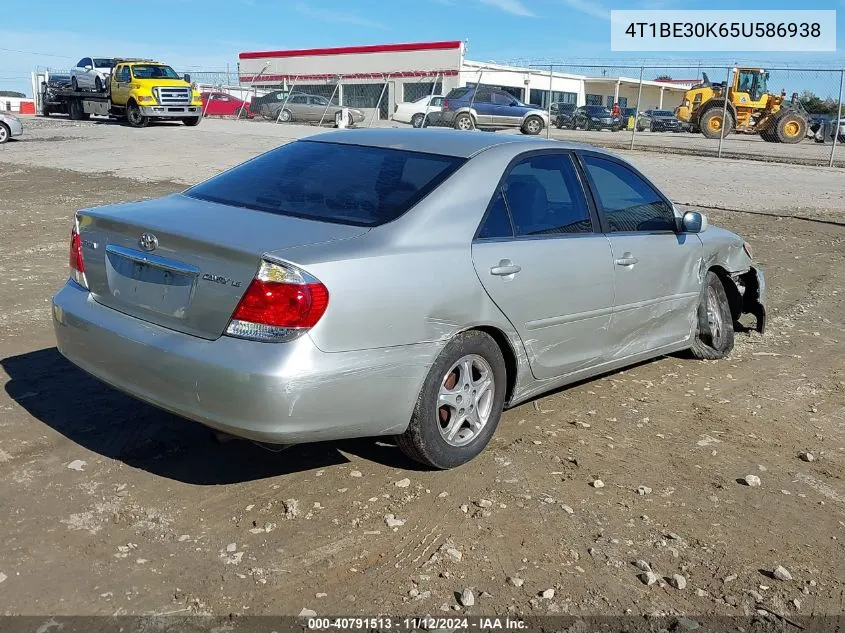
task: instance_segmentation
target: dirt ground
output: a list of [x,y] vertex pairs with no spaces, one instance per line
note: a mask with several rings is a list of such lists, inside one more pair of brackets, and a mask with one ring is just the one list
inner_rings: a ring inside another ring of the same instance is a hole
[[[845,216],[839,209],[845,187],[829,192],[836,205],[821,218],[707,210],[711,221],[744,235],[768,276],[769,333],[740,333],[730,359],[706,363],[681,356],[666,357],[572,387],[506,412],[490,447],[472,463],[451,472],[426,472],[407,461],[389,441],[366,440],[307,445],[276,453],[244,441],[219,444],[202,426],[161,412],[102,385],[61,359],[54,346],[48,299],[67,277],[69,221],[78,207],[165,194],[184,187],[174,182],[152,182],[18,164],[6,153],[0,169],[0,375],[0,505],[0,610],[5,614],[298,614],[304,608],[323,614],[526,614],[658,614],[743,615],[761,606],[784,615],[841,614],[845,606],[845,331]],[[659,579],[649,587],[640,579],[636,561],[646,560]],[[475,606],[461,608],[456,594],[471,588]],[[791,581],[772,577],[778,564],[790,571]],[[760,487],[744,485],[747,474],[760,477]],[[388,528],[387,514],[405,522]]]

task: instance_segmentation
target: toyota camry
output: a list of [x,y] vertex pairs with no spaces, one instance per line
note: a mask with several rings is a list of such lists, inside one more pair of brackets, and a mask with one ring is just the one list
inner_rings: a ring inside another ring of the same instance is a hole
[[82,369],[136,398],[224,432],[265,443],[284,444],[366,436],[393,436],[404,453],[433,468],[451,468],[472,459],[486,446],[506,409],[564,385],[654,357],[687,349],[697,358],[718,359],[731,353],[735,323],[743,313],[754,314],[757,330],[765,327],[765,283],[748,245],[739,236],[711,225],[698,211],[683,212],[627,161],[589,146],[515,136],[433,129],[336,131],[285,144],[176,195],[77,211],[70,236],[70,278],[53,298],[52,310],[59,351]]

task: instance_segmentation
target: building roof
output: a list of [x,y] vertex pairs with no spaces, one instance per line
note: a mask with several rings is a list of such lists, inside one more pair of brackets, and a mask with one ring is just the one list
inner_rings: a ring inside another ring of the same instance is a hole
[[525,149],[549,147],[560,149],[575,149],[584,148],[597,151],[594,147],[588,145],[513,134],[502,134],[479,131],[459,131],[445,128],[413,129],[371,129],[336,131],[318,134],[304,139],[310,142],[325,142],[388,148],[469,158],[489,148],[506,144],[513,145],[524,145]]
[[327,56],[336,55],[423,51],[459,49],[463,42],[457,41],[441,41],[408,43],[356,46],[285,50],[250,52],[243,52],[239,54],[239,59],[260,59],[294,57]]

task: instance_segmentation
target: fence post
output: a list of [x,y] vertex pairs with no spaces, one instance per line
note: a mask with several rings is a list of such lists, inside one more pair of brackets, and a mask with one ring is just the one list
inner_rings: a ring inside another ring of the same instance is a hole
[[630,149],[633,150],[635,143],[635,138],[637,127],[637,123],[640,110],[640,106],[642,91],[644,68],[642,65],[640,69],[639,84],[637,102],[635,110],[634,125],[633,123],[631,142]]
[[425,123],[427,119],[427,117],[432,99],[437,86],[438,79],[440,78],[440,74],[436,74],[434,81],[428,101],[426,105],[422,122],[420,127],[425,127]]
[[[293,81],[287,89],[287,93],[284,100],[281,108],[279,109],[275,123],[279,123],[281,119],[282,114],[285,109],[293,90],[293,86],[297,84],[296,83],[297,77],[295,76]],[[284,80],[284,85],[288,84],[287,83],[287,76]]]
[[372,127],[373,124],[378,114],[379,114],[381,101],[388,86],[389,75],[383,75],[383,81],[384,79],[383,87],[376,105],[376,107],[370,120],[368,127]]
[[723,107],[722,125],[721,127],[717,157],[721,159],[722,151],[722,146],[725,135],[727,110],[727,105],[729,98],[731,84],[731,80],[734,69],[729,67],[727,75],[723,95],[724,102]]
[[[251,89],[255,95],[255,80],[262,75],[269,65],[269,62],[267,62],[262,69],[258,74],[253,76],[251,83]],[[245,100],[241,100],[243,101],[240,107],[238,112],[237,119],[240,119],[245,104]],[[240,83],[240,75],[239,77],[239,85]]]
[[[548,121],[546,127],[546,140],[550,139],[550,131],[552,123],[551,118],[552,91],[553,81],[553,65],[549,65],[549,92],[548,96],[547,107]],[[530,102],[530,94],[529,95],[529,99],[526,100]],[[530,86],[528,91],[530,92]]]
[[476,84],[469,104],[470,113],[469,115],[474,130],[475,128],[475,121],[472,117],[472,111],[474,103],[475,98],[483,76],[483,69],[480,69],[478,79]]
[[834,158],[840,127],[840,122],[843,115],[842,113],[843,99],[843,84],[845,84],[845,69],[842,69],[840,76],[840,85],[838,105],[836,116],[836,122],[829,164],[830,168],[834,166]]
[[325,116],[332,104],[332,101],[337,91],[341,81],[342,77],[338,76],[335,86],[329,99],[328,103],[318,124],[318,128],[322,126]]

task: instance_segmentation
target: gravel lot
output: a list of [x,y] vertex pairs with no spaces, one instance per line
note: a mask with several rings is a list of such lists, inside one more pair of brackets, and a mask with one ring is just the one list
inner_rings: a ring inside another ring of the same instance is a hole
[[[0,230],[6,237],[0,255],[0,458],[2,520],[0,524],[0,591],[4,614],[298,614],[304,607],[320,614],[507,614],[640,614],[745,615],[763,607],[792,619],[811,614],[842,614],[845,583],[845,371],[842,365],[845,304],[845,187],[840,170],[644,153],[624,153],[680,202],[704,207],[712,221],[746,236],[768,275],[770,332],[739,334],[731,359],[704,363],[681,356],[667,357],[580,384],[506,412],[488,451],[455,472],[425,472],[408,462],[390,442],[367,440],[308,445],[276,454],[241,440],[219,445],[205,428],[139,403],[98,383],[64,361],[54,347],[48,299],[66,278],[69,222],[77,207],[163,195],[313,129],[208,120],[196,128],[164,125],[138,131],[116,125],[27,120],[27,136],[0,149]],[[457,607],[465,588],[472,590],[474,606]],[[636,561],[647,561],[656,581],[650,585]],[[745,484],[748,475],[760,477],[760,487]],[[404,523],[389,528],[388,514]]]

